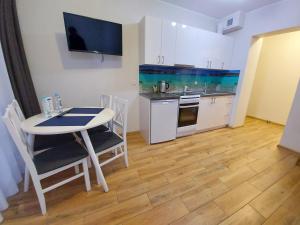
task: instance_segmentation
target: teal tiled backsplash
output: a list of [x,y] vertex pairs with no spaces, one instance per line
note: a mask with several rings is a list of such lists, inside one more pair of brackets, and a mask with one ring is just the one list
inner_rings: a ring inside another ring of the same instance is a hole
[[170,87],[169,92],[182,92],[185,86],[194,91],[203,91],[206,87],[206,90],[213,91],[235,92],[239,77],[240,71],[238,70],[217,70],[209,69],[189,68],[185,68],[173,66],[162,66],[144,65],[139,66],[139,81],[140,93],[154,92],[152,88],[154,85],[158,85],[158,82],[163,80],[169,83]]

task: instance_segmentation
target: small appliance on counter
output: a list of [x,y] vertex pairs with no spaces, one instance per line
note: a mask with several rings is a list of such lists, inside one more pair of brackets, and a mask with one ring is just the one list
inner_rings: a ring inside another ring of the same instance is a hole
[[165,81],[159,81],[159,92],[162,93],[166,93],[169,88],[169,83],[168,83]]

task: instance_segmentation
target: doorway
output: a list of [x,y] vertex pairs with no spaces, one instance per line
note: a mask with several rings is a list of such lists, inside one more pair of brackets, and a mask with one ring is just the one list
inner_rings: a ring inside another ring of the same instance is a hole
[[300,65],[299,61],[300,57],[300,30],[290,31],[280,32],[264,35],[260,37],[261,45],[260,54],[259,52],[254,81],[247,111],[247,116],[248,116],[282,125],[286,125],[297,87],[300,76]]

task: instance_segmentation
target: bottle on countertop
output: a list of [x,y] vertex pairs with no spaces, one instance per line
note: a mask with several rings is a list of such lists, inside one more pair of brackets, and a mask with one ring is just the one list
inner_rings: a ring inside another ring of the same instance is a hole
[[58,113],[62,113],[63,111],[62,99],[61,98],[59,94],[57,93],[55,93],[54,96],[55,107],[55,111]]
[[45,117],[48,118],[52,117],[52,114],[54,110],[53,109],[53,101],[52,97],[46,96],[48,97],[43,97],[42,100],[42,106]]

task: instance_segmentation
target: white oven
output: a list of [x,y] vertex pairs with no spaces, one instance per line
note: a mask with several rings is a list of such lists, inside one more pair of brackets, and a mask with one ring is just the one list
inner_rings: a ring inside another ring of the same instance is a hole
[[178,124],[177,129],[177,137],[184,136],[192,134],[196,132],[196,128],[198,113],[199,105],[200,95],[184,95],[180,97],[179,104]]

